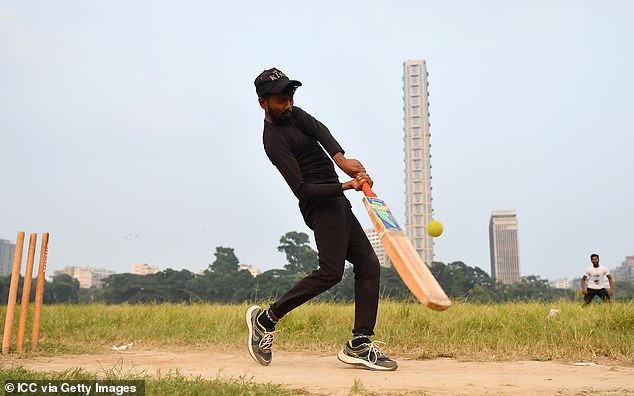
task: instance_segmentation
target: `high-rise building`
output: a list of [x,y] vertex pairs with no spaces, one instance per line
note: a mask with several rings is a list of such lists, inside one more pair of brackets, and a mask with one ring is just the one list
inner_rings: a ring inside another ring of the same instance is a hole
[[614,280],[629,282],[634,282],[634,256],[626,256],[625,260],[621,264],[620,266],[610,271],[612,276]]
[[515,210],[493,210],[489,225],[490,252],[491,266],[491,276],[499,282],[507,284],[511,284],[520,280],[520,259],[518,229],[518,223]]
[[12,269],[15,251],[15,245],[8,240],[0,239],[0,276],[10,276],[12,272]]
[[425,231],[425,227],[433,218],[432,204],[430,134],[428,90],[428,74],[425,60],[409,60],[403,63],[404,132],[405,192],[405,231],[419,254],[429,266],[433,259],[433,239]]
[[379,262],[382,267],[391,267],[391,263],[388,258],[384,247],[380,240],[380,238],[378,234],[374,228],[369,228],[364,230],[378,258]]

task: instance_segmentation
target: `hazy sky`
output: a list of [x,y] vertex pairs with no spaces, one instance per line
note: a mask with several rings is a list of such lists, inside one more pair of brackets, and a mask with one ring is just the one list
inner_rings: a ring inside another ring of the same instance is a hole
[[[283,233],[296,230],[312,234],[303,222],[293,195],[262,149],[263,114],[257,103],[252,80],[263,70],[274,66],[303,83],[294,102],[326,124],[350,156],[360,158],[375,181],[375,192],[389,203],[402,223],[404,210],[402,62],[409,59],[426,59],[429,73],[433,201],[436,218],[444,223],[445,233],[435,241],[435,259],[443,262],[462,261],[490,272],[488,222],[493,209],[517,209],[522,275],[539,275],[547,279],[580,277],[594,251],[601,255],[602,263],[612,269],[634,252],[634,122],[634,1],[316,1],[312,2],[198,1],[0,1],[0,238],[15,241],[17,231],[51,232],[48,273],[69,266],[93,266],[128,272],[134,263],[145,262],[159,267],[200,271],[213,261],[216,246],[232,247],[241,261],[263,271],[284,266],[285,258],[276,248]],[[363,226],[371,227],[358,192],[346,192]]]

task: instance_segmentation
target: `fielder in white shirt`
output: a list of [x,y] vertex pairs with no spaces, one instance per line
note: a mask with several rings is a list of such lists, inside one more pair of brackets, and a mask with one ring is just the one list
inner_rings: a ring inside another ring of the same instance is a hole
[[[607,268],[603,266],[599,265],[599,258],[598,254],[592,254],[590,257],[593,265],[587,269],[581,280],[581,289],[584,296],[583,303],[584,306],[590,303],[595,296],[599,296],[604,302],[610,302],[610,297],[614,294],[613,280]],[[605,288],[604,281],[605,276],[608,278],[609,284],[609,290]],[[586,280],[587,282],[587,288],[586,285]]]

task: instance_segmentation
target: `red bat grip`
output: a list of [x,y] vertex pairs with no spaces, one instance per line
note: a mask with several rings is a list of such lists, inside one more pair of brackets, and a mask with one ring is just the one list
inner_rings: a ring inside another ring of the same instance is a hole
[[376,197],[376,195],[372,190],[369,184],[367,183],[363,183],[362,187],[362,191],[363,191],[366,197]]

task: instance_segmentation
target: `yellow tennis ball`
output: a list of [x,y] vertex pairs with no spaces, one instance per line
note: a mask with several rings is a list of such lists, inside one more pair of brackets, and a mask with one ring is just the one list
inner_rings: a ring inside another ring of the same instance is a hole
[[428,223],[426,228],[429,235],[433,237],[437,237],[441,235],[443,232],[443,226],[441,222],[434,220]]

